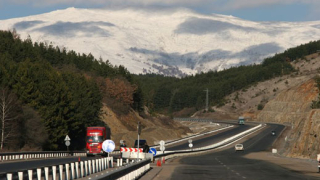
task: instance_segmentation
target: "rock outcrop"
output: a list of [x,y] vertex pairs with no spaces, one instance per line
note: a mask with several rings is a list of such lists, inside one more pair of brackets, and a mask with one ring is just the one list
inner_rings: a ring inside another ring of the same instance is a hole
[[286,138],[282,140],[280,140],[282,144],[282,153],[287,156],[293,157],[306,158],[310,158],[315,159],[317,154],[320,153],[319,148],[320,136],[320,110],[311,108],[312,101],[317,100],[319,95],[318,90],[313,79],[310,79],[302,84],[288,89],[281,92],[272,100],[267,103],[264,108],[257,116],[257,120],[263,122],[271,122],[283,124],[287,125]]

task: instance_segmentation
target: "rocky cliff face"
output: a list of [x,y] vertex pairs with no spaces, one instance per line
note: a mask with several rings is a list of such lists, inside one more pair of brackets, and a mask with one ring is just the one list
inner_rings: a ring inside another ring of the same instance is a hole
[[285,155],[292,157],[309,158],[315,159],[317,154],[320,153],[319,149],[320,135],[320,109],[311,109],[312,101],[318,99],[318,91],[315,85],[315,81],[311,79],[302,84],[290,88],[281,92],[272,100],[267,103],[264,108],[257,116],[257,121],[268,122],[272,122],[284,124],[288,125],[287,129],[284,134],[286,138],[279,140],[282,148],[281,152]]

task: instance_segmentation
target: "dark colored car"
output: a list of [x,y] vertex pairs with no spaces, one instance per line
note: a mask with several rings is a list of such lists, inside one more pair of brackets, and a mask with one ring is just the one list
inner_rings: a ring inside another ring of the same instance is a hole
[[[147,141],[142,139],[140,141],[139,139],[139,148],[144,148],[146,143],[147,143]],[[135,148],[137,148],[138,146],[138,140],[135,140],[134,147]]]

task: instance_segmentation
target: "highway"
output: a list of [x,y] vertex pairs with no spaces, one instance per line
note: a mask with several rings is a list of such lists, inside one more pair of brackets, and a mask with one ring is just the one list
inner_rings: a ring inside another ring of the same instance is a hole
[[[236,125],[236,127],[220,132],[215,133],[201,137],[193,139],[192,137],[192,140],[193,148],[198,148],[210,145],[216,143],[234,135],[238,134],[253,127],[252,125],[242,125],[240,126]],[[189,149],[189,143],[187,139],[185,142],[178,143],[177,145],[173,145],[168,147],[166,147],[166,151],[173,151]]]
[[[242,152],[235,152],[234,148],[227,148],[222,151],[218,151],[200,155],[181,158],[178,168],[176,167],[170,179],[181,179],[185,180],[204,179],[229,180],[249,179],[256,180],[281,180],[288,179],[292,180],[299,179],[303,180],[312,179],[320,179],[315,177],[310,177],[284,168],[274,164],[263,161],[247,159],[242,156],[252,152],[271,151],[272,145],[276,138],[285,126],[280,125],[268,124],[269,125],[256,135],[248,139],[242,143],[246,151]],[[273,130],[277,131],[277,136],[271,136],[271,132]]]

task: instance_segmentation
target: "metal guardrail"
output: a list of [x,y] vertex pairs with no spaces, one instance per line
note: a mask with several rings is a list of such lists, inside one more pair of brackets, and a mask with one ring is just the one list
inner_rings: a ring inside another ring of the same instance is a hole
[[[0,161],[20,160],[31,159],[56,158],[70,156],[86,156],[86,152],[84,151],[39,151],[37,152],[10,152],[0,153]],[[120,154],[120,151],[115,151],[111,153],[109,154]]]
[[33,169],[28,169],[11,172],[3,173],[0,174],[0,180],[21,180],[28,179],[30,180],[35,179],[40,180],[44,179],[45,180],[49,180],[49,176],[53,180],[61,179],[69,180],[76,179],[88,176],[95,173],[100,172],[109,168],[113,168],[113,157],[104,157],[106,158],[101,158],[90,160],[75,162],[71,162],[58,165],[54,165],[49,167],[40,167]]
[[139,162],[127,165],[111,172],[107,173],[107,174],[92,178],[90,179],[95,180],[113,180],[117,179],[122,180],[128,180],[136,179],[142,175],[144,173],[150,169],[150,167],[151,159],[148,159],[140,161]]

